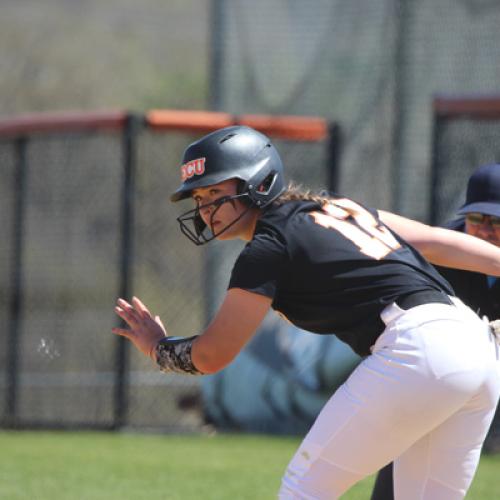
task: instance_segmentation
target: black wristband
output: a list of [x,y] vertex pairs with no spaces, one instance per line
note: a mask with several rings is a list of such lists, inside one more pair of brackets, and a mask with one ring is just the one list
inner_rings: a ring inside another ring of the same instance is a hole
[[167,337],[159,342],[156,348],[156,361],[159,366],[161,371],[195,375],[204,375],[193,364],[191,356],[192,343],[197,336],[193,336],[188,338],[178,337]]

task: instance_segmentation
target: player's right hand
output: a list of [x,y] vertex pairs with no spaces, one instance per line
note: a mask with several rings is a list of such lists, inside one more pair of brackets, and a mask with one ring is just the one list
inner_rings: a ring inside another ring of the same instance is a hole
[[117,305],[115,309],[116,314],[128,325],[128,329],[116,327],[112,329],[113,333],[128,338],[135,346],[138,350],[155,361],[156,354],[155,353],[158,342],[167,336],[166,330],[159,316],[153,317],[148,308],[136,297],[132,297],[132,304],[121,298],[117,299]]

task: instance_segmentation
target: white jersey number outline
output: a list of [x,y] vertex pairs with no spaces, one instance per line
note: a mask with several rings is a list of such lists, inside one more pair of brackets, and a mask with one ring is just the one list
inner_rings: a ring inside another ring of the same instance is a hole
[[391,252],[401,247],[400,243],[396,239],[385,226],[384,226],[367,210],[355,202],[349,199],[337,199],[323,206],[323,212],[312,212],[311,215],[316,223],[326,228],[335,229],[357,246],[362,253],[377,260],[381,259]]

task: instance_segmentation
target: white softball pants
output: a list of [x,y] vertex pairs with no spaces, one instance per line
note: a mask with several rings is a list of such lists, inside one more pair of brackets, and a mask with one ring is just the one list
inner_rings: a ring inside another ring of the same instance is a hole
[[372,354],[364,359],[326,404],[291,461],[284,475],[279,495],[279,499],[336,499],[354,484],[394,460],[394,488],[396,500],[452,500],[464,498],[478,465],[482,445],[493,417],[500,393],[500,372],[499,347],[486,324],[457,298],[454,305],[430,304],[418,306],[406,311],[393,304],[385,308],[381,315],[386,327],[372,348]]

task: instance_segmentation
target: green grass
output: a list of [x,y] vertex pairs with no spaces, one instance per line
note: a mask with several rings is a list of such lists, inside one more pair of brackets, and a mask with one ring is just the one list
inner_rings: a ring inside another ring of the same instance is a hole
[[[262,500],[275,498],[282,472],[300,441],[296,438],[244,435],[190,436],[76,432],[0,432],[0,499],[5,500],[188,500]],[[500,455],[483,457],[469,497],[475,500],[491,500],[499,490]],[[342,498],[348,500],[367,499],[374,479],[369,478],[359,484]]]

